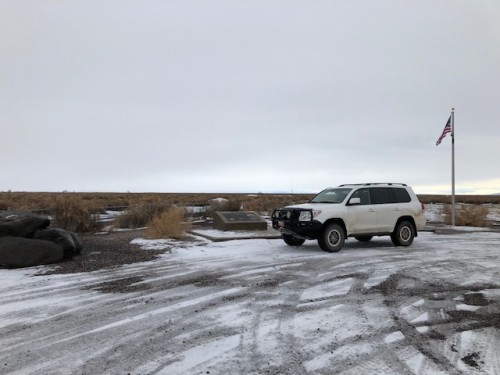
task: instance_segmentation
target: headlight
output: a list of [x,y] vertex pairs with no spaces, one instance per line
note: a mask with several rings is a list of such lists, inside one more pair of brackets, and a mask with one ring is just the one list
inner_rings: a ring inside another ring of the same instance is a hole
[[312,219],[312,213],[309,211],[301,211],[299,217],[299,221],[311,221]]
[[290,219],[291,217],[292,212],[291,211],[287,211],[286,216],[287,219]]

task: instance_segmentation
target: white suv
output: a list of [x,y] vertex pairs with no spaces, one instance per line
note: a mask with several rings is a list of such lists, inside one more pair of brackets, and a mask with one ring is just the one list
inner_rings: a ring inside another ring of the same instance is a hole
[[409,246],[426,223],[424,208],[411,188],[405,184],[389,183],[368,183],[364,184],[350,184],[324,190],[314,197],[309,203],[285,207],[274,211],[272,217],[273,228],[281,231],[284,242],[291,246],[301,246],[306,239],[317,239],[319,245],[325,252],[337,252],[342,248],[347,237],[353,237],[360,241],[370,241],[373,236],[382,236],[389,235],[396,246]]

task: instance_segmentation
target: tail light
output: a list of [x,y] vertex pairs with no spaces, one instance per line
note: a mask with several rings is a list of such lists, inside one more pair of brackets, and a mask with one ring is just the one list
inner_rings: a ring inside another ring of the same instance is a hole
[[425,207],[423,203],[421,203],[421,208],[423,212],[425,209]]

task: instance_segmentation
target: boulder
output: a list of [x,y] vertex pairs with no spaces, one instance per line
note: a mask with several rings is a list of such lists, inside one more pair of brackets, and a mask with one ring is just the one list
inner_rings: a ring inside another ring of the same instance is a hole
[[34,239],[45,240],[50,241],[62,246],[64,253],[64,258],[70,258],[81,253],[81,245],[79,240],[75,233],[59,228],[47,228],[40,230],[36,231],[33,237]]
[[8,236],[29,238],[33,237],[34,233],[38,230],[46,228],[51,224],[49,219],[37,216],[13,216],[11,217],[0,217],[0,237]]
[[0,266],[5,266],[13,268],[22,267],[27,267],[58,262],[64,258],[72,258],[73,256],[81,254],[82,248],[80,241],[75,233],[59,228],[49,228],[50,222],[48,218],[34,214],[25,212],[5,211],[0,213]]
[[59,262],[63,259],[64,251],[62,246],[53,242],[44,240],[18,237],[8,236],[0,237],[0,265],[12,268],[28,267]]
[[71,236],[72,237],[75,244],[75,255],[80,255],[82,250],[82,246],[80,241],[77,235],[73,232],[69,232]]

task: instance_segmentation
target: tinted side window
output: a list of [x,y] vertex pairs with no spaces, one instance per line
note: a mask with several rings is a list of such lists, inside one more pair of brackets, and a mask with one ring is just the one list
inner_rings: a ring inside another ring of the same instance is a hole
[[392,191],[397,203],[403,203],[410,202],[411,200],[411,198],[406,189],[402,188],[393,188]]
[[370,198],[370,194],[368,189],[366,188],[362,188],[354,192],[350,198],[360,198],[360,204],[363,205],[367,205],[371,204]]
[[395,203],[390,190],[389,188],[372,188],[370,189],[371,193],[372,203],[374,204],[378,204]]

